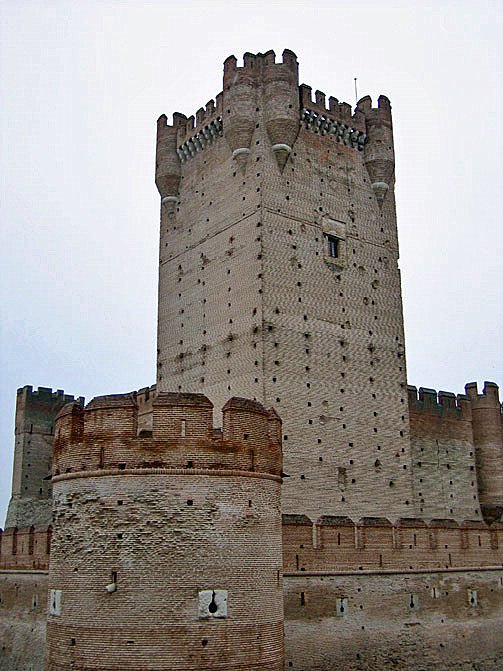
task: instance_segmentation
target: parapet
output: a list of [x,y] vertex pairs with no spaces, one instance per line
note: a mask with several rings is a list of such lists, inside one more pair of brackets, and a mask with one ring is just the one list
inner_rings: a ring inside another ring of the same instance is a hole
[[385,527],[391,527],[392,525],[390,521],[386,518],[380,517],[364,517],[359,520],[358,524],[362,526]]
[[261,53],[253,54],[248,52],[243,55],[243,67],[238,67],[236,58],[233,54],[224,60],[224,90],[236,82],[239,78],[248,77],[255,78],[264,76],[263,74],[266,70],[268,78],[275,78],[282,79],[288,74],[292,77],[297,77],[298,71],[298,64],[297,57],[293,51],[286,49],[283,52],[281,62],[276,62],[276,56],[274,51],[270,50],[263,54]]
[[489,381],[485,381],[482,394],[478,394],[477,382],[472,382],[465,385],[465,393],[474,407],[493,407],[500,408],[499,392],[499,388],[497,384]]
[[379,120],[386,123],[391,124],[392,118],[390,101],[385,95],[380,95],[378,99],[378,107],[372,107],[372,99],[369,95],[365,96],[357,102],[356,110],[362,113],[365,117],[367,119]]
[[281,445],[281,421],[276,413],[265,408],[259,403],[247,399],[233,398],[225,404],[223,411],[223,432],[213,429],[213,404],[203,394],[171,393],[157,393],[154,388],[148,388],[149,401],[145,389],[127,394],[95,397],[84,409],[75,403],[68,404],[59,412],[56,423],[53,464],[53,477],[79,473],[79,477],[85,477],[87,473],[124,471],[128,473],[140,469],[191,469],[236,470],[263,473],[280,477],[282,470]]
[[397,571],[448,570],[501,566],[503,561],[503,522],[494,522],[489,526],[479,521],[466,520],[460,525],[453,519],[434,519],[429,524],[419,518],[401,518],[392,524],[387,518],[362,518],[356,523],[348,518],[322,515],[313,525],[305,515],[283,515],[283,550],[285,574],[318,574],[322,575],[364,571],[381,572]]
[[353,114],[351,104],[344,102],[339,102],[337,98],[330,96],[328,99],[328,108],[326,104],[326,94],[318,90],[315,91],[315,99],[312,98],[312,87],[302,83],[299,88],[300,102],[301,108],[341,123],[352,127],[352,130],[357,130],[364,134],[366,130],[365,121],[365,117],[361,110],[356,107]]
[[408,391],[409,411],[412,413],[419,413],[428,412],[441,417],[445,416],[451,418],[466,419],[471,420],[471,411],[469,396],[459,394],[456,396],[453,392],[439,391],[433,389],[422,387],[418,389],[414,386],[408,384]]
[[307,516],[302,514],[282,514],[282,525],[291,525],[295,526],[298,525],[303,526],[307,526],[311,527],[313,523],[311,519]]
[[429,527],[432,528],[459,528],[459,524],[455,520],[446,518],[435,518],[430,520]]

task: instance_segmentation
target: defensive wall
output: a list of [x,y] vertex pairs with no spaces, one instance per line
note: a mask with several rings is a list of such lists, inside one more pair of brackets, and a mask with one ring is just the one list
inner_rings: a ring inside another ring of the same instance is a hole
[[286,667],[303,671],[372,671],[376,669],[462,671],[495,671],[503,666],[503,644],[500,633],[503,622],[503,523],[495,522],[489,527],[482,521],[433,520],[428,524],[418,519],[402,519],[393,524],[386,519],[363,519],[356,523],[348,519],[324,516],[312,523],[307,517],[301,515],[283,517],[284,586]]
[[22,528],[12,527],[4,531],[0,530],[0,569],[19,570],[48,570],[50,548],[52,533],[52,526],[36,527],[32,526]]
[[466,519],[484,519],[489,522],[500,519],[503,511],[503,419],[497,384],[485,381],[482,393],[478,394],[476,382],[465,385],[465,394],[457,394],[425,388],[408,387],[409,417],[411,442],[415,516],[427,519],[438,517],[447,517],[456,519],[460,522]]
[[428,525],[421,519],[402,519],[393,524],[385,518],[365,518],[355,523],[347,518],[323,516],[314,523],[305,516],[283,515],[283,565],[285,573],[303,572],[320,574],[336,571],[361,571],[394,572],[476,568],[481,567],[503,567],[503,522],[495,522],[489,527],[484,522],[466,521],[459,525],[455,520],[445,519],[432,520]]
[[502,624],[503,569],[441,570],[385,573],[381,571],[308,573],[285,573],[284,582],[285,616],[285,669],[301,671],[433,671],[499,671],[503,666]]
[[[340,671],[382,668],[472,670],[475,663],[480,670],[495,671],[503,661],[500,632],[503,621],[501,607],[503,592],[503,524],[468,521],[459,525],[453,520],[434,520],[427,524],[421,520],[405,519],[392,524],[387,519],[363,519],[355,523],[348,519],[323,517],[313,522],[303,515],[283,517],[283,591],[285,618],[286,669]],[[18,570],[0,571],[2,608],[0,625],[11,651],[5,656],[8,671],[24,668],[20,663],[33,660],[33,670],[42,671],[47,585],[47,574],[28,570],[33,562],[29,541],[30,529],[18,530],[17,552],[13,554],[13,533],[5,531],[2,538],[2,569],[14,563]],[[115,563],[108,548],[105,553],[104,566],[95,578],[99,588],[111,577],[105,569]],[[112,531],[132,540],[134,523],[121,519],[119,528],[116,520]],[[123,506],[137,520],[138,510],[122,488]],[[133,586],[122,570],[118,570],[118,590],[131,590]],[[44,561],[43,544],[50,537],[40,531],[40,564]],[[82,638],[90,632],[73,631],[73,638],[82,646]],[[141,631],[135,628],[135,636],[129,646],[141,644]],[[76,562],[83,579],[93,580],[84,570],[82,562]],[[159,524],[150,517],[151,524],[143,527],[150,534]],[[103,539],[93,533],[91,540],[103,549]],[[163,530],[162,544],[169,542],[169,534]],[[72,514],[80,515],[72,500]],[[111,633],[104,630],[103,642]],[[250,561],[249,557],[240,556],[240,561]],[[193,505],[200,505],[195,496]],[[77,540],[72,532],[71,543]]]

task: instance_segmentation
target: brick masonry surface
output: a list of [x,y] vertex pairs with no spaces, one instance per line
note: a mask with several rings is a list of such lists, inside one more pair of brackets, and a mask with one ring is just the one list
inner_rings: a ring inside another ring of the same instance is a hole
[[[163,114],[157,124],[156,182],[161,198],[157,384],[135,392],[95,398],[86,406],[59,390],[25,387],[18,391],[13,489],[5,531],[0,536],[0,627],[6,641],[1,665],[8,671],[43,671],[43,612],[35,596],[46,578],[34,570],[47,568],[51,544],[47,671],[190,670],[283,668],[283,624],[285,633],[285,668],[306,671],[377,671],[383,669],[493,671],[503,668],[501,637],[502,603],[503,424],[497,385],[467,383],[464,395],[407,386],[394,187],[394,152],[391,106],[386,96],[362,98],[355,108],[299,82],[297,56],[287,49],[279,60],[273,53],[245,54],[242,68],[232,55],[224,63],[223,91],[191,117],[175,112],[171,125]],[[51,483],[54,487],[54,530],[51,523]]]
[[[375,671],[379,670],[438,671],[497,671],[503,667],[503,640],[501,636],[501,603],[503,595],[503,570],[495,571],[476,571],[456,573],[420,573],[413,575],[368,575],[285,576],[285,613],[286,669],[301,671]],[[344,598],[345,612],[338,614],[338,604]]]
[[48,581],[47,572],[41,571],[32,571],[4,570],[0,569],[0,668],[4,671],[44,671],[44,663],[47,609],[47,587]]
[[[77,405],[66,406],[56,419],[56,437],[53,470],[54,523],[48,588],[59,592],[62,606],[49,612],[47,638],[47,670],[100,668],[108,670],[229,669],[283,669],[283,610],[280,502],[281,472],[281,422],[256,402],[233,398],[223,407],[223,433],[213,432],[211,403],[202,395],[159,394],[153,404],[152,436],[138,436],[137,407],[130,395],[94,398],[84,411]],[[225,592],[228,603],[225,617],[201,616],[200,592]]]
[[[177,203],[164,201],[161,220],[158,359],[158,389],[203,390],[217,406],[234,393],[274,405],[283,418],[285,471],[289,476],[283,490],[283,510],[288,513],[405,516],[413,511],[411,466],[397,235],[392,179],[382,208],[373,192],[364,153],[330,135],[323,136],[300,126],[297,65],[286,52],[281,63],[274,63],[274,56],[247,60],[246,68],[237,68],[231,59],[226,60],[222,108],[223,136],[181,164]],[[380,125],[382,138],[392,143],[390,107],[384,98],[373,110],[366,99],[361,108],[344,120],[351,125]],[[326,232],[339,230],[341,254],[337,260],[328,257]],[[273,147],[280,142],[292,148],[283,170]],[[244,164],[232,159],[237,144],[248,150]],[[236,139],[236,117],[248,131]],[[187,132],[182,125],[177,132],[180,143]],[[170,170],[158,161],[158,173]]]

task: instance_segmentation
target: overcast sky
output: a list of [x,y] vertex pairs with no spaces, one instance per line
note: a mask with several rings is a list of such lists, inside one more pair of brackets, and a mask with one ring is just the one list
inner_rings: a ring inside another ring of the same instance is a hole
[[125,392],[155,382],[159,197],[154,184],[155,121],[161,113],[193,113],[221,90],[222,64],[227,55],[290,48],[299,56],[301,81],[354,105],[354,77],[358,77],[359,96],[387,94],[393,106],[396,159],[396,183],[409,383],[460,393],[468,380],[503,382],[502,329],[502,86],[502,2],[452,2],[375,2],[189,1],[185,2],[4,0],[1,4],[1,165],[1,252],[0,526],[3,522],[10,492],[16,388],[27,384],[54,387],[89,399],[98,394]]

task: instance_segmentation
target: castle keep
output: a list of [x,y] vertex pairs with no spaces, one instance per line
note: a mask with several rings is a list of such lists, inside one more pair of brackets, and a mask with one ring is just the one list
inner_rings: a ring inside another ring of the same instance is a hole
[[375,106],[367,95],[354,108],[299,82],[297,56],[287,49],[279,61],[273,52],[245,55],[241,66],[233,55],[224,62],[223,91],[190,117],[174,112],[171,124],[163,114],[157,122],[156,184],[161,196],[157,384],[128,394],[97,397],[88,403],[49,389],[25,387],[18,392],[13,490],[5,530],[0,536],[0,626],[5,642],[2,652],[7,670],[155,671],[220,670],[375,671],[383,669],[490,671],[503,668],[503,439],[501,406],[496,385],[468,383],[464,395],[407,386],[394,187],[394,149],[390,100],[381,95]]

